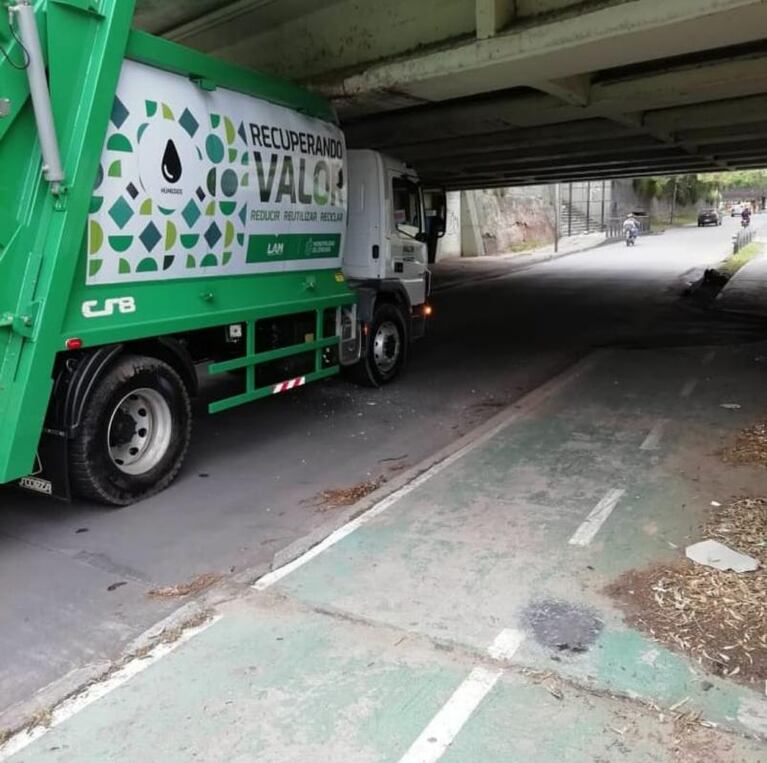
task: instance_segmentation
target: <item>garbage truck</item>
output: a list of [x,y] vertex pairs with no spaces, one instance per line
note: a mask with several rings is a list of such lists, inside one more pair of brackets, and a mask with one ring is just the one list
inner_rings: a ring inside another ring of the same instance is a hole
[[72,495],[114,506],[128,505],[167,488],[180,471],[191,440],[191,403],[203,374],[228,374],[234,387],[224,398],[209,400],[209,412],[216,413],[336,375],[344,368],[362,384],[381,385],[394,379],[405,363],[411,341],[424,333],[428,304],[427,232],[439,231],[442,209],[426,210],[418,176],[403,163],[369,150],[348,151],[331,106],[321,97],[292,83],[246,70],[132,28],[134,0],[3,0],[0,30],[0,483],[66,499]]

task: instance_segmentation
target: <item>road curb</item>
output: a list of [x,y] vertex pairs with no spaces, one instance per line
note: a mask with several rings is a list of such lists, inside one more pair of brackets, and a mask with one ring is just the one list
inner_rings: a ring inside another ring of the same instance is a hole
[[109,674],[114,664],[108,660],[103,660],[73,670],[64,676],[39,690],[30,698],[12,705],[0,714],[0,732],[15,733],[29,724],[32,719],[46,715],[49,711],[67,698],[82,691],[86,686],[101,680]]
[[[593,367],[596,362],[611,350],[597,349],[566,365],[561,371],[538,387],[527,393],[495,415],[456,440],[405,471],[350,507],[337,514],[330,520],[275,554],[268,572],[277,570],[298,559],[346,524],[363,515],[434,467],[466,448],[476,441],[512,424],[521,417],[532,412],[557,392],[577,379]],[[246,580],[251,572],[250,584],[254,583],[265,574],[261,567],[251,571],[246,569],[238,577],[240,581]]]

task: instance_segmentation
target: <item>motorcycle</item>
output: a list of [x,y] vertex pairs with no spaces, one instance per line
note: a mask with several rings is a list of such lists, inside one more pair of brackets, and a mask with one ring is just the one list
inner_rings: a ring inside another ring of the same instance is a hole
[[626,238],[626,246],[634,246],[638,235],[638,229],[634,228],[627,229],[625,234]]
[[750,224],[750,216],[744,215],[743,215],[741,219],[741,224],[743,228],[747,228]]

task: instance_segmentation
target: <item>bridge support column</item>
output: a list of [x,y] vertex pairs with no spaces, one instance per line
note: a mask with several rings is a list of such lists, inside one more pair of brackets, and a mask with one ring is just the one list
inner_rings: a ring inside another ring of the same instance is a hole
[[499,33],[516,15],[516,0],[476,0],[476,37],[481,40],[492,37]]
[[467,191],[461,193],[461,253],[463,257],[470,257],[483,256],[485,251],[477,205],[477,193],[473,191]]

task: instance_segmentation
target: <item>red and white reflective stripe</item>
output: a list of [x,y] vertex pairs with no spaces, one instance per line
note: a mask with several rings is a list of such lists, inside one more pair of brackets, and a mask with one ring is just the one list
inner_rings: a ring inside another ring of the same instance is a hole
[[299,377],[279,383],[273,388],[273,394],[277,394],[288,391],[306,384],[306,377]]

